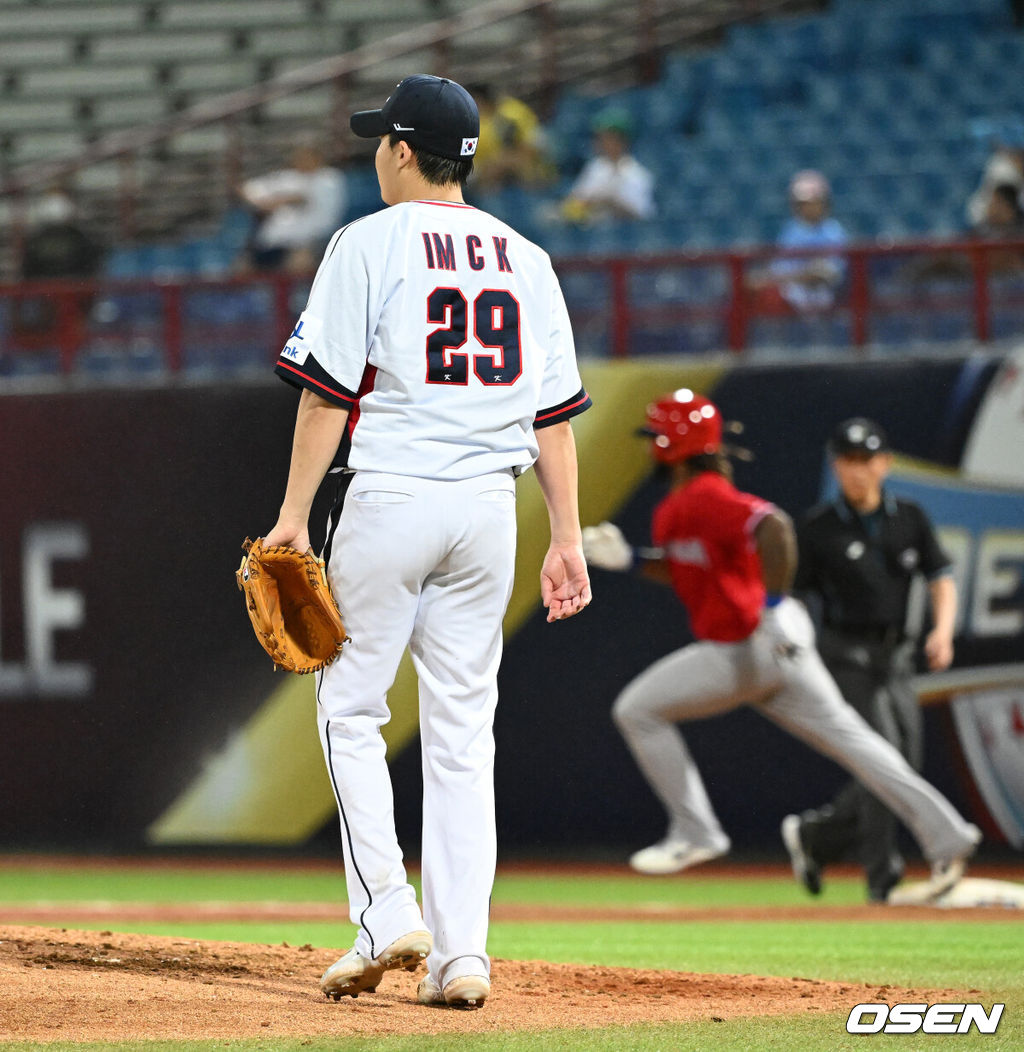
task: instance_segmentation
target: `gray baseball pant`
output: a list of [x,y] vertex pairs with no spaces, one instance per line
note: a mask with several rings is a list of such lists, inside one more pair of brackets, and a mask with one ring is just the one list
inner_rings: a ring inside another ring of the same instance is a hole
[[[800,647],[792,657],[777,656],[774,639],[760,626],[748,639],[735,643],[697,642],[664,657],[628,684],[614,704],[613,716],[646,779],[669,813],[669,836],[700,846],[718,846],[728,842],[712,807],[700,775],[676,723],[721,714],[747,704],[802,741],[841,765],[883,801],[909,828],[929,861],[944,861],[960,855],[973,844],[969,826],[941,793],[914,771],[900,753],[847,705],[813,646]],[[807,637],[813,639],[813,629],[804,608],[797,603],[799,618],[806,618]]]

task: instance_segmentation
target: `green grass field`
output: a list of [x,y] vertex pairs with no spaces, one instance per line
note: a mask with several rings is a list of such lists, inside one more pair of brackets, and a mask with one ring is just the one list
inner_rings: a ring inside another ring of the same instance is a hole
[[[493,895],[497,913],[502,904],[564,905],[600,909],[685,907],[708,911],[708,919],[574,922],[495,921],[488,946],[493,957],[708,973],[751,974],[971,991],[968,1001],[1007,1003],[997,1035],[955,1035],[956,1048],[1024,1049],[1024,923],[999,911],[980,911],[980,919],[964,922],[927,909],[920,920],[886,920],[884,909],[870,910],[852,922],[830,918],[828,906],[860,904],[863,888],[855,878],[835,878],[805,920],[782,920],[772,914],[777,907],[808,906],[808,900],[791,880],[745,877],[740,867],[727,876],[695,874],[657,881],[633,876],[534,875],[513,870],[499,874]],[[520,1034],[319,1041],[315,1039],[89,1044],[69,1046],[78,1049],[214,1050],[223,1048],[281,1050],[373,1049],[545,1050],[557,1047],[588,1050],[861,1049],[865,1038],[845,1034],[845,1015],[733,1019],[720,1023],[695,1023]],[[88,862],[74,868],[9,862],[0,867],[0,923],[14,923],[13,906],[47,904],[60,919],[60,904],[91,902],[170,903],[341,902],[345,893],[339,871],[214,866],[116,869]],[[117,924],[117,930],[241,942],[339,947],[350,945],[353,930],[339,913],[339,923],[306,920],[233,922],[195,921]],[[867,1041],[908,1052],[950,1040],[943,1036],[876,1035]],[[763,907],[763,920],[721,920],[710,912],[728,906]],[[70,1047],[0,1040],[6,1052]],[[65,920],[47,921],[48,925],[99,929],[105,925],[83,923],[70,912]],[[497,1000],[486,1010],[500,1012]]]

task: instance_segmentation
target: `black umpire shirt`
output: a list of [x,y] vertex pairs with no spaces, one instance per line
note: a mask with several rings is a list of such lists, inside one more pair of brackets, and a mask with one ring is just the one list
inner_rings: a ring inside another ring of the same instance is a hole
[[799,561],[793,590],[817,592],[823,599],[823,622],[827,627],[846,633],[879,638],[904,631],[911,581],[918,572],[931,581],[949,571],[950,561],[939,544],[928,517],[918,505],[884,493],[880,507],[868,516],[857,513],[841,495],[835,502],[817,506],[806,515],[798,529]]

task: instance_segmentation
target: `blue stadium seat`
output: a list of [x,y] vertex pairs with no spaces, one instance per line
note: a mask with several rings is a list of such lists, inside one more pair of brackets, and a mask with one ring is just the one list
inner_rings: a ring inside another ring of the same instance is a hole
[[60,370],[60,356],[57,348],[40,348],[27,352],[3,353],[0,348],[0,377],[33,377],[57,374]]
[[560,281],[567,304],[573,309],[590,309],[603,307],[607,305],[610,290],[607,276],[603,271],[591,270],[568,270],[560,274]]
[[272,356],[268,349],[261,341],[254,339],[224,339],[226,340],[186,341],[182,366],[186,372],[195,376],[245,372],[256,373],[267,370],[272,362]]
[[219,245],[226,251],[231,251],[234,255],[238,255],[248,242],[254,227],[254,220],[252,215],[246,208],[234,207],[229,209],[224,213],[219,228],[215,233],[212,240]]
[[889,346],[897,346],[910,343],[914,336],[914,326],[912,317],[908,315],[888,314],[875,312],[869,320],[869,336],[871,344],[879,344]]
[[702,266],[675,266],[654,268],[634,271],[630,277],[630,296],[635,303],[646,305],[677,305],[686,304],[703,305],[726,299],[729,290],[728,275],[725,267],[706,265]]
[[[703,59],[684,54],[665,59],[661,85],[622,94],[623,101],[652,124],[655,105],[659,108],[658,126],[671,130],[680,89],[701,105],[695,134],[663,133],[654,149],[640,156],[658,175],[659,222],[673,225],[677,240],[698,247],[771,239],[788,212],[784,190],[793,172],[802,167],[819,167],[833,179],[837,213],[855,237],[916,236],[959,229],[964,200],[975,184],[987,155],[987,143],[967,133],[966,120],[997,103],[1011,112],[1024,106],[1024,78],[1018,75],[1024,52],[1019,34],[1007,32],[1008,18],[1000,3],[989,0],[860,0],[832,4],[828,13],[776,18],[732,26],[723,46]],[[644,235],[588,234],[584,247],[644,245]]]
[[647,116],[651,132],[675,134],[685,133],[694,120],[701,101],[701,95],[694,89],[683,90],[665,85],[653,85],[650,90],[649,106]]
[[142,376],[153,376],[165,372],[166,366],[163,352],[157,340],[143,336],[132,336],[127,338],[107,337],[94,338],[82,346],[75,358],[74,373],[95,379],[132,381]]
[[550,223],[546,229],[542,231],[538,238],[538,243],[552,258],[557,258],[571,256],[577,253],[579,244],[576,229],[562,224]]
[[208,289],[200,286],[186,290],[183,305],[183,317],[186,324],[204,327],[250,324],[257,327],[264,327],[272,323],[274,315],[273,290],[267,286],[247,287],[217,286]]
[[684,247],[695,249],[709,249],[722,246],[725,242],[718,237],[719,232],[708,220],[703,214],[697,214],[689,225],[688,237]]
[[991,318],[992,335],[997,339],[1012,338],[1018,338],[1024,335],[1024,308],[1017,307],[1006,309],[994,309]]
[[108,293],[94,304],[90,315],[89,324],[90,332],[101,333],[116,330],[149,331],[163,326],[163,301],[159,292],[149,289],[128,291],[119,290]]
[[134,248],[123,247],[112,250],[105,259],[104,272],[108,278],[124,280],[131,280],[148,277],[138,254]]
[[190,275],[191,252],[186,246],[179,244],[155,244],[147,247],[142,256],[149,276],[156,280],[168,280],[181,278]]
[[343,224],[380,210],[383,206],[380,196],[380,189],[373,169],[346,173],[346,187],[347,201]]

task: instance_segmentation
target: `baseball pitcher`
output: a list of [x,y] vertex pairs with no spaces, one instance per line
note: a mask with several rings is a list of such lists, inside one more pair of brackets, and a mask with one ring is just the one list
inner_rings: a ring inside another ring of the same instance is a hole
[[[550,513],[551,543],[542,568],[541,591],[549,622],[577,614],[591,601],[577,510],[575,449],[569,420],[591,405],[579,376],[565,303],[547,255],[501,221],[463,202],[480,128],[476,103],[460,84],[420,74],[402,80],[381,109],[356,113],[349,123],[357,136],[380,139],[374,163],[386,209],[345,226],[330,242],[303,312],[275,367],[281,378],[302,389],[285,498],[266,545],[287,544],[304,551],[311,503],[325,473],[334,473],[337,489],[325,553],[330,583],[351,639],[340,658],[316,674],[319,730],[340,816],[350,915],[358,930],[354,947],[324,973],[320,988],[331,998],[374,990],[387,969],[428,967],[417,994],[422,1003],[477,1008],[489,997],[488,910],[496,857],[492,729],[503,617],[511,591],[516,538],[515,479],[534,465]],[[394,827],[391,784],[380,729],[389,719],[387,695],[407,645],[418,675],[423,772],[422,911],[408,881]]]

